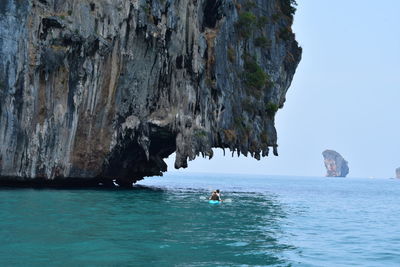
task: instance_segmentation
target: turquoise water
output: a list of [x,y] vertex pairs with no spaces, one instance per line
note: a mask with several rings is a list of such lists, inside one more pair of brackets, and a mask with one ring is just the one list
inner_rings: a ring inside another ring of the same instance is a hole
[[[0,266],[182,266],[400,266],[400,181],[391,179],[357,179],[232,175],[170,174],[163,177],[149,178],[140,183],[143,187],[132,190],[36,190],[32,189],[0,190]],[[204,198],[211,190],[220,188],[224,198],[230,201],[219,205],[210,205]]]

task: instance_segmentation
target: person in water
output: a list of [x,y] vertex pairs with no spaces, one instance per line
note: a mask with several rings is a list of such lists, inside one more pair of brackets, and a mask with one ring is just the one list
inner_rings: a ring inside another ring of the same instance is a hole
[[220,196],[220,192],[218,188],[217,190],[213,191],[211,196],[210,196],[209,200],[222,201]]
[[217,190],[215,190],[218,196],[220,202],[221,200],[222,202],[220,191],[218,188]]

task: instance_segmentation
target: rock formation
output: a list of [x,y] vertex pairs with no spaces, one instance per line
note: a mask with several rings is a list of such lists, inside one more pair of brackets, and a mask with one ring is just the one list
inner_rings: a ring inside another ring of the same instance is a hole
[[176,151],[175,168],[187,167],[187,162],[199,155],[212,157],[212,147],[219,147],[256,158],[268,155],[270,147],[277,156],[277,136],[274,124],[275,113],[285,103],[285,96],[301,57],[301,51],[291,30],[294,10],[291,0],[179,0],[1,0],[0,5],[0,176],[2,180],[53,180],[62,179],[110,180],[116,178],[122,183],[129,184],[147,176],[160,175],[168,168],[162,159]]
[[400,180],[400,167],[396,169],[396,178],[399,178]]
[[346,176],[349,172],[348,163],[339,153],[333,150],[324,150],[322,154],[324,158],[324,163],[327,170],[327,172],[326,176],[329,177],[346,177]]

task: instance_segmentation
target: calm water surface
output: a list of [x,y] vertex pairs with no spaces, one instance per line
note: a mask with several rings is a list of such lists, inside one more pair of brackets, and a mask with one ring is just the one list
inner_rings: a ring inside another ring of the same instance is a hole
[[[140,183],[143,187],[133,190],[38,190],[28,189],[20,190],[0,189],[0,266],[182,266],[400,266],[400,181],[391,179],[356,179],[233,175],[169,174],[164,177],[150,178]],[[232,201],[219,205],[211,205],[203,199],[215,188],[222,189],[223,197]]]

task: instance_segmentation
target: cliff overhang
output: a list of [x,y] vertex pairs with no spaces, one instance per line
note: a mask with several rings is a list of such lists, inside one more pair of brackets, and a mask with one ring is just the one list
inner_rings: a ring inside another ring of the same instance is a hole
[[214,146],[258,159],[269,154],[270,148],[277,156],[277,134],[274,126],[275,114],[284,105],[285,96],[301,57],[301,50],[291,29],[294,11],[293,0],[250,1],[246,0],[199,0],[195,1],[149,0],[84,0],[80,1],[32,0],[4,0],[0,5],[0,171],[1,181],[35,183],[52,183],[69,181],[86,181],[90,183],[109,183],[115,179],[121,184],[130,184],[147,176],[160,175],[168,169],[163,159],[176,152],[175,168],[184,168],[199,155],[212,157]]

